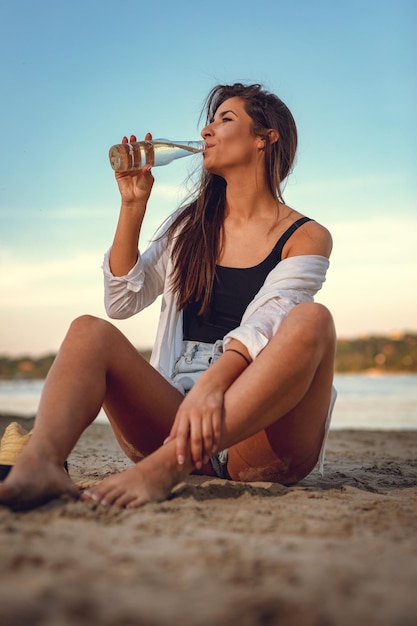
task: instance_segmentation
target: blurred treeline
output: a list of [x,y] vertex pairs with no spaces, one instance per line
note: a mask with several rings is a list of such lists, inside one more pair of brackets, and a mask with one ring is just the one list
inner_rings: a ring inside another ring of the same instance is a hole
[[417,372],[417,334],[409,333],[399,333],[389,336],[371,336],[347,340],[339,339],[337,344],[336,363],[336,371],[341,373],[346,372],[360,372],[375,369],[382,373],[403,372]]
[[[398,333],[394,335],[358,337],[354,339],[339,339],[337,345],[335,371],[339,373],[358,372],[377,370],[381,373],[406,372],[417,372],[417,334],[411,333]],[[13,358],[6,355],[0,356],[0,379],[4,380],[17,379],[44,379],[55,357],[54,353],[37,358],[29,356],[24,356]],[[151,350],[139,351],[149,361]]]

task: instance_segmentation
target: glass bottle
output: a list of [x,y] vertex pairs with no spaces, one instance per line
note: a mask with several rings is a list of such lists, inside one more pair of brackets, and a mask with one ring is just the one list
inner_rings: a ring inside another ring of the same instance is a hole
[[173,141],[165,139],[153,139],[130,143],[123,143],[112,146],[109,151],[109,156],[111,167],[117,172],[127,172],[141,169],[146,164],[153,166],[159,166],[168,164],[174,160],[194,154],[203,152],[205,148],[205,141]]

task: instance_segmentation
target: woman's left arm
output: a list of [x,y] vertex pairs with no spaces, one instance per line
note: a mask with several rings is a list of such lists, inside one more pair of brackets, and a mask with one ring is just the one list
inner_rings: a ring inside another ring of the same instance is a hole
[[331,253],[333,244],[330,232],[320,224],[313,219],[303,224],[302,228],[297,229],[290,238],[284,247],[283,254],[283,258],[288,258],[293,256],[312,255],[317,255],[329,258]]
[[315,295],[322,287],[326,277],[332,245],[332,239],[330,233],[318,223],[312,221],[307,223],[292,236],[284,249],[285,257],[268,275],[262,287],[255,297],[249,304],[242,318],[241,325],[226,335],[224,339],[224,347],[227,348],[232,340],[238,340],[245,346],[252,361],[257,356],[275,334],[283,320],[292,308],[300,303],[313,301]]
[[238,341],[232,340],[228,348],[214,364],[205,372],[201,375],[179,407],[169,436],[164,443],[176,438],[176,451],[178,463],[183,464],[186,456],[187,446],[190,446],[192,459],[197,469],[201,468],[203,463],[207,463],[210,457],[217,452],[220,440],[223,416],[224,393],[248,366],[251,360],[245,346]]

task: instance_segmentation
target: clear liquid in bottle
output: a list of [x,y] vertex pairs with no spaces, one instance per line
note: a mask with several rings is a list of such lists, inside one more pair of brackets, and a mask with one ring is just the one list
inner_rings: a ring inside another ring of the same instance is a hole
[[110,164],[114,171],[119,172],[127,172],[141,169],[146,164],[153,166],[160,166],[168,164],[174,160],[194,154],[203,152],[205,148],[205,141],[173,141],[162,139],[119,144],[111,147],[109,151]]

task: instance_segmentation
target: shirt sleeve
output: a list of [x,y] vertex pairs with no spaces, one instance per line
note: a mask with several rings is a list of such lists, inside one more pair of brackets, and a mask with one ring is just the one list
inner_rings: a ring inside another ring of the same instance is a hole
[[168,238],[162,234],[155,239],[146,251],[142,254],[138,251],[138,260],[131,270],[124,276],[114,276],[111,271],[109,261],[111,248],[106,252],[102,266],[104,277],[104,300],[106,312],[111,319],[125,319],[132,316],[154,302],[157,297],[163,292],[165,282],[168,257]]
[[280,262],[268,275],[263,286],[247,308],[242,318],[241,325],[227,334],[224,338],[225,348],[232,339],[238,340],[246,346],[252,359],[256,357],[276,333],[280,325],[291,309],[299,303],[313,301],[315,295],[321,288],[325,280],[329,262],[327,258],[316,255],[306,255],[304,256],[290,257]]

